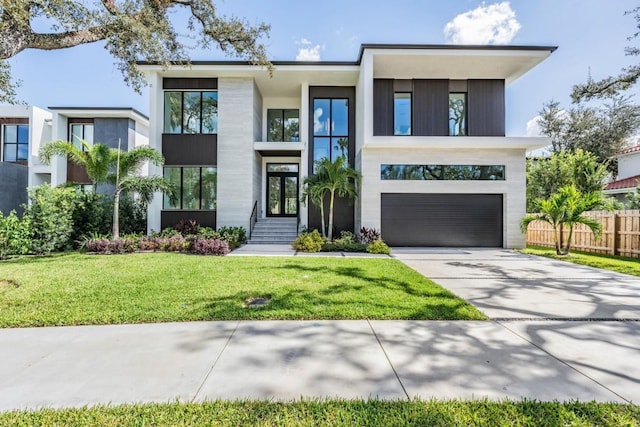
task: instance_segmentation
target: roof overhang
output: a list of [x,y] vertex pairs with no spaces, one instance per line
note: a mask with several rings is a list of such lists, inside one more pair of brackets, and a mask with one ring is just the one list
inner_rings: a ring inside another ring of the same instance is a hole
[[137,110],[132,108],[120,107],[48,107],[48,109],[58,114],[72,118],[128,118],[130,119],[148,126],[149,122],[149,118]]
[[512,149],[533,150],[550,145],[550,138],[542,137],[456,137],[446,136],[442,137],[396,136],[373,136],[364,146],[365,149],[412,148],[420,149],[422,148],[445,149]]

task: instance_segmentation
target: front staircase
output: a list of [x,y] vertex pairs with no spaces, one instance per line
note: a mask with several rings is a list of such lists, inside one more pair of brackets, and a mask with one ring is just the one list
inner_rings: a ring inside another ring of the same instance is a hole
[[256,223],[248,243],[253,244],[289,244],[293,242],[297,236],[297,218],[259,218]]

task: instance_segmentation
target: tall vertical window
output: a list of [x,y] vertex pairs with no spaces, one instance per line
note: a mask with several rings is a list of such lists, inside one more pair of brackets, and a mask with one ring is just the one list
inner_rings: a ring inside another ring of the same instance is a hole
[[315,162],[324,158],[334,161],[339,157],[348,158],[349,130],[349,122],[348,99],[314,99],[313,118],[314,116],[314,147],[313,151],[314,169],[314,174],[316,166]]
[[217,133],[218,106],[218,96],[217,91],[166,91],[164,94],[164,133],[178,134],[182,133],[189,134],[213,134]]
[[267,140],[269,142],[299,142],[299,110],[293,109],[268,109],[267,114],[268,129]]
[[467,135],[467,110],[466,93],[449,93],[449,136],[463,136]]
[[411,135],[411,118],[412,114],[411,109],[411,93],[394,93],[394,135]]
[[82,148],[84,152],[86,149],[81,141],[85,141],[89,146],[93,145],[94,141],[94,125],[89,123],[74,123],[70,125],[69,133],[70,141],[78,148]]
[[28,161],[29,125],[3,125],[3,160],[6,162],[10,162],[26,164]]
[[164,167],[164,177],[172,183],[177,192],[177,200],[174,204],[166,195],[164,198],[164,209],[187,210],[216,210],[217,167],[214,166],[210,167]]

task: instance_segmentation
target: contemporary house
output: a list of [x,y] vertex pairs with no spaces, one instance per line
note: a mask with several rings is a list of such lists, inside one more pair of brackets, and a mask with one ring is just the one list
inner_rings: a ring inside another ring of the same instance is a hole
[[640,145],[636,145],[620,151],[615,156],[618,161],[618,175],[616,180],[607,184],[604,193],[614,197],[620,202],[625,203],[627,194],[634,193],[638,185],[640,185]]
[[5,215],[15,209],[20,215],[23,210],[22,205],[27,203],[27,187],[44,183],[49,181],[40,175],[33,173],[35,164],[39,163],[38,150],[40,144],[51,139],[51,113],[35,106],[0,106],[0,211]]
[[291,224],[294,230],[321,225],[318,208],[299,202],[302,179],[314,173],[315,160],[342,156],[363,175],[358,200],[352,205],[341,199],[336,208],[336,230],[357,230],[363,226],[380,229],[385,240],[393,246],[460,246],[521,247],[526,243],[518,224],[525,211],[525,152],[550,144],[547,138],[505,137],[505,91],[510,84],[549,56],[556,47],[520,46],[390,45],[367,44],[362,46],[356,62],[274,62],[274,72],[243,62],[195,61],[191,67],[173,67],[168,70],[154,63],[140,63],[151,85],[149,144],[165,154],[165,170],[150,170],[172,180],[181,193],[177,204],[158,195],[149,209],[149,228],[157,230],[188,218],[213,227],[240,225],[251,230],[257,218],[259,224]]

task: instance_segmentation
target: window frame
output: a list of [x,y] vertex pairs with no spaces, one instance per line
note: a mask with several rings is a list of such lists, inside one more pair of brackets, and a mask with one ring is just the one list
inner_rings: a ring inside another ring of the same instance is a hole
[[[335,140],[346,139],[347,143],[345,160],[349,161],[349,149],[350,131],[349,127],[350,119],[350,108],[349,104],[350,100],[348,97],[339,97],[314,97],[312,101],[313,111],[315,111],[315,101],[329,101],[329,111],[328,118],[330,126],[326,135],[316,134],[314,127],[313,130],[313,147],[312,154],[313,164],[312,169],[314,175],[316,172],[316,161],[321,159],[315,159],[316,143],[317,140],[328,140],[328,159],[332,162],[335,160],[333,156],[333,141]],[[333,105],[334,101],[345,101],[347,114],[346,119],[346,134],[342,133],[334,133],[332,124],[333,120]]]
[[[202,181],[203,174],[203,169],[215,168],[217,173],[217,165],[190,165],[176,166],[172,165],[163,167],[163,176],[166,180],[165,170],[170,169],[179,169],[180,173],[180,184],[178,188],[178,195],[177,195],[179,207],[167,207],[167,203],[170,203],[166,194],[163,194],[163,198],[162,211],[206,211],[208,212],[217,211],[217,198],[218,194],[217,177],[216,179],[215,186],[214,209],[202,209],[203,201],[203,179]],[[193,169],[198,169],[198,207],[193,209],[188,208],[184,208],[184,202],[183,198],[184,192],[184,168]]]
[[[393,136],[412,136],[413,132],[413,92],[409,91],[394,91],[393,96]],[[398,95],[408,95],[409,104],[409,133],[396,133],[397,126],[396,125],[396,103]]]
[[[482,164],[469,165],[457,164],[380,164],[380,181],[464,181],[503,182],[507,180],[507,170],[506,165],[502,165],[496,164],[492,165]],[[404,174],[403,168],[423,168],[436,170],[440,169],[443,175],[439,177],[427,178],[423,177],[419,178],[410,177],[406,178],[403,176],[395,177],[385,177],[385,168],[397,167],[400,174]],[[501,177],[493,179],[482,179],[480,175],[476,178],[464,179],[459,179],[455,177],[457,175],[447,175],[447,168],[453,168],[456,173],[463,172],[465,168],[471,169],[471,172],[482,172],[481,168],[499,168],[502,173]]]
[[[217,123],[219,98],[218,97],[218,90],[181,90],[172,89],[163,91],[163,134],[178,135],[218,135],[218,127]],[[185,132],[184,112],[185,100],[185,93],[199,93],[199,132]],[[168,93],[180,93],[180,132],[167,132],[166,113],[166,102]],[[215,132],[206,133],[202,132],[203,128],[203,105],[204,93],[215,93],[216,107],[216,127]]]
[[[266,122],[267,126],[267,142],[300,142],[300,110],[292,108],[267,108],[267,118]],[[297,140],[293,140],[287,141],[285,137],[285,128],[286,130],[285,122],[285,118],[286,112],[291,112],[294,111],[297,113],[298,127],[298,133]],[[270,138],[271,134],[270,130],[271,130],[269,115],[270,112],[280,112],[281,125],[280,132],[281,130],[282,140],[271,140]]]
[[[6,123],[2,125],[2,161],[9,163],[21,164],[26,165],[29,161],[29,124],[25,123]],[[7,132],[6,131],[6,127],[15,127],[16,137],[16,142],[7,142],[6,137]],[[7,145],[15,146],[15,160],[6,160]],[[27,137],[26,142],[20,142],[20,127],[23,127],[27,129]],[[27,155],[26,159],[19,159],[20,146],[24,146],[27,145]]]
[[[451,95],[462,95],[464,100],[464,117],[463,121],[464,125],[464,134],[451,134],[451,127],[450,123],[451,121],[451,117],[449,114],[448,124],[449,136],[457,137],[461,137],[468,136],[468,92],[456,91],[449,91],[449,106],[451,101]],[[450,107],[449,110],[450,112]]]
[[[82,135],[80,138],[85,141],[92,147],[94,143],[95,130],[95,126],[93,121],[70,121],[68,124],[68,141],[74,145],[73,137],[74,139],[73,126],[82,126]],[[91,141],[87,141],[85,135],[85,126],[90,126],[93,128]],[[82,143],[79,147],[83,152],[86,152],[86,149]]]

